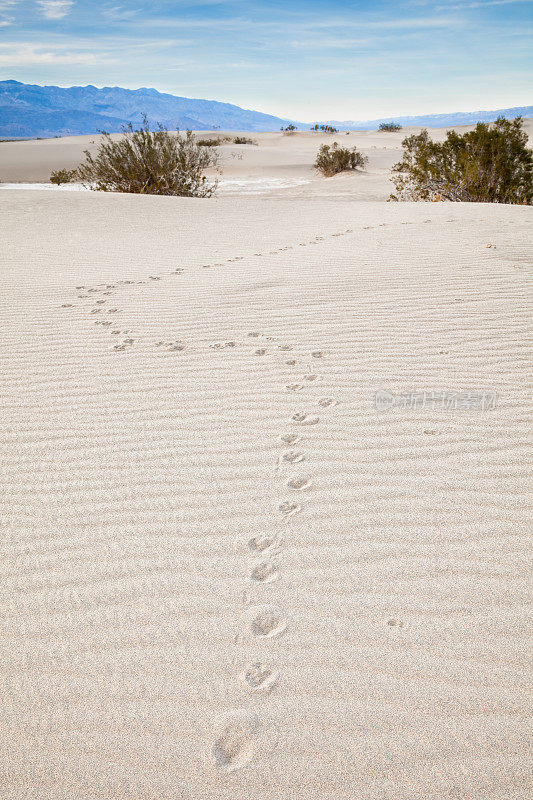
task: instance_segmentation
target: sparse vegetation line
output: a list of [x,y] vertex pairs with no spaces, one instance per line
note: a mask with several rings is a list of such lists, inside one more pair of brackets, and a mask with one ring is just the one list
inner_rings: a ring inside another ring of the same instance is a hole
[[319,125],[318,123],[313,126],[310,130],[316,132],[321,131],[325,133],[331,134],[338,133],[338,129],[332,126],[323,124]]

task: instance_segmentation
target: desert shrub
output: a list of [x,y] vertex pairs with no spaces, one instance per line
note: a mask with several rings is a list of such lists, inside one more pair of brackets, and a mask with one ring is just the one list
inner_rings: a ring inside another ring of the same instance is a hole
[[51,183],[59,186],[64,183],[68,183],[75,180],[76,174],[76,170],[60,169],[51,173],[50,180]]
[[403,141],[404,152],[402,158],[393,168],[393,181],[397,193],[390,196],[391,200],[431,200],[439,197],[446,200],[457,201],[529,204],[533,203],[533,151],[527,148],[528,137],[523,128],[522,118],[518,117],[513,120],[498,118],[494,124],[478,123],[473,130],[462,135],[448,130],[445,142],[438,143],[431,140],[426,129],[417,135],[408,136]]
[[250,138],[237,136],[233,139],[233,143],[235,144],[242,145],[256,145],[258,144],[256,140]]
[[355,148],[340,147],[336,141],[331,145],[322,145],[318,152],[314,166],[320,172],[326,177],[330,177],[342,171],[354,170],[358,167],[363,168],[369,159]]
[[297,127],[293,124],[292,123],[287,126],[280,129],[283,132],[295,132],[297,129]]
[[396,132],[402,129],[402,126],[396,123],[392,122],[388,123],[380,123],[379,128],[380,131],[391,132]]
[[230,137],[225,136],[223,137],[212,138],[198,139],[196,141],[197,145],[203,147],[216,147],[230,141]]
[[315,132],[322,131],[326,133],[335,134],[333,133],[338,133],[338,129],[329,125],[323,125],[325,124],[319,125],[318,123],[313,126],[310,130]]
[[204,173],[205,168],[217,164],[217,157],[211,148],[199,145],[189,130],[186,134],[170,133],[161,126],[155,132],[150,131],[146,117],[143,124],[135,130],[131,124],[123,130],[123,136],[114,142],[109,134],[104,132],[95,157],[88,150],[84,151],[86,161],[76,169],[76,177],[92,190],[195,197],[210,197],[216,188],[217,181],[210,183]]

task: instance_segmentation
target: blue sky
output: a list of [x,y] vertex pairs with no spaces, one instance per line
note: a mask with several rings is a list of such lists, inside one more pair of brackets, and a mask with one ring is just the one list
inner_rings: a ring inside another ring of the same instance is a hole
[[289,0],[243,1],[209,0],[157,0],[133,2],[90,0],[0,0],[0,78],[40,84],[151,87],[178,95],[228,101],[244,107],[306,121],[329,119],[369,119],[381,116],[499,108],[533,103],[532,56],[533,0]]

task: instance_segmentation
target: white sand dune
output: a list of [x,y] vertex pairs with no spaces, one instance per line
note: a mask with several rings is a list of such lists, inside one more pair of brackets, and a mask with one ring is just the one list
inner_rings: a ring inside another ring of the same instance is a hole
[[[4,496],[1,587],[2,701],[0,734],[4,800],[490,800],[521,800],[527,796],[528,632],[527,329],[531,208],[469,204],[390,204],[370,200],[358,175],[282,189],[273,194],[200,200],[91,193],[15,190],[0,193],[4,304],[2,335]],[[373,400],[378,390],[397,396],[427,392],[424,404],[378,411]],[[292,154],[285,151],[264,178],[304,178],[299,169],[283,171]],[[386,180],[366,176],[376,192],[386,196]]]

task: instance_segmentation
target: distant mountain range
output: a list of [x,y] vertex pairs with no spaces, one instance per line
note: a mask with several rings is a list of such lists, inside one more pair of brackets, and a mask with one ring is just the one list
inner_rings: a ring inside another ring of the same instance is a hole
[[[257,131],[276,131],[292,122],[301,130],[308,130],[312,123],[302,123],[241,108],[232,104],[206,100],[185,98],[159,92],[151,87],[132,90],[115,87],[98,88],[93,86],[65,88],[24,84],[14,80],[0,81],[0,137],[7,138],[51,137],[96,133],[100,131],[117,132],[127,123],[139,123],[145,113],[152,125],[159,123],[170,129]],[[341,121],[331,120],[324,122],[341,130],[353,129],[361,130],[377,128],[381,122],[393,121],[402,125],[441,127],[495,120],[499,115],[511,118],[519,115],[533,117],[533,106],[498,110],[412,117],[389,117],[376,120]]]
[[110,132],[119,132],[124,124],[141,122],[144,113],[153,125],[160,123],[170,129],[272,131],[277,130],[291,121],[254,111],[246,110],[231,104],[198,99],[190,99],[161,93],[154,89],[146,88],[131,90],[115,87],[97,88],[93,86],[63,88],[52,86],[27,85],[16,81],[0,81],[0,137],[45,137],[90,134],[103,130]]
[[415,116],[395,116],[371,120],[343,121],[330,120],[319,124],[327,124],[342,130],[370,130],[378,128],[380,123],[394,122],[403,126],[410,126],[445,127],[454,125],[470,125],[479,122],[492,122],[500,116],[509,119],[519,116],[526,118],[533,117],[533,106],[525,106],[487,111],[461,112],[442,114]]

